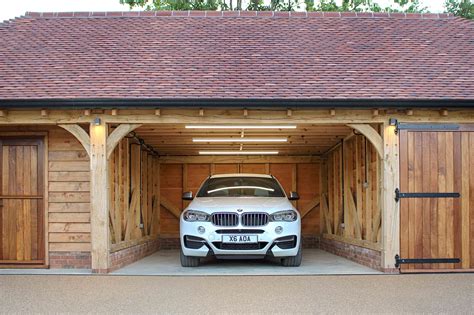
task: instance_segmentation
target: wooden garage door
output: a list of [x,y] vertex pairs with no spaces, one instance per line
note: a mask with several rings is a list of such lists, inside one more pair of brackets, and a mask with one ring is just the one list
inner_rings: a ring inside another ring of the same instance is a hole
[[[400,199],[400,258],[405,259],[434,259],[420,261],[426,263],[410,263],[401,265],[402,272],[435,270],[442,271],[472,269],[474,265],[474,126],[460,125],[441,125],[437,126],[419,125],[414,125],[400,131],[400,192],[409,194]],[[441,259],[460,259],[459,263],[446,263],[454,260],[443,260]]]
[[0,250],[0,265],[44,264],[44,211],[43,207],[44,181],[43,169],[44,165],[43,148],[43,143],[41,139],[24,139],[0,138],[0,176],[1,180],[0,195],[0,233],[1,237]]

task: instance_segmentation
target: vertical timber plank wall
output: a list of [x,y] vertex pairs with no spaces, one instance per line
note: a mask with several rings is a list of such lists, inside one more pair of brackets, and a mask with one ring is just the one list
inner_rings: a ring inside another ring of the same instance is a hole
[[372,144],[363,135],[355,135],[346,139],[339,145],[334,148],[324,156],[321,171],[324,176],[321,180],[321,195],[322,211],[328,215],[321,218],[321,222],[323,235],[321,248],[376,269],[381,269],[382,231],[380,191],[381,183],[380,158]]
[[401,264],[401,272],[473,270],[474,264],[474,132],[464,131],[429,131],[400,130],[400,161],[401,183],[400,190],[404,192],[455,192],[460,193],[460,198],[401,198],[400,203],[400,257],[405,258],[461,258],[461,263],[419,264]]
[[159,245],[158,236],[160,225],[159,209],[160,198],[159,189],[160,185],[159,172],[160,166],[157,158],[145,151],[134,139],[124,138],[119,143],[113,152],[109,160],[109,181],[110,185],[109,192],[110,208],[111,270],[117,269],[142,258],[158,250]]
[[184,191],[192,191],[194,195],[203,181],[212,174],[236,173],[251,173],[264,174],[269,173],[275,176],[280,182],[287,193],[293,190],[299,191],[301,199],[295,204],[299,210],[314,206],[314,207],[307,209],[308,214],[303,218],[302,225],[303,236],[307,238],[318,237],[320,232],[319,217],[319,198],[320,168],[319,163],[303,163],[299,164],[291,163],[278,164],[272,163],[231,163],[169,164],[165,163],[160,165],[160,192],[161,198],[160,221],[160,238],[179,239],[179,214],[190,203],[181,200],[181,196]]
[[[372,145],[362,136],[355,136],[344,143],[344,149],[340,145],[327,155],[327,186],[323,188],[327,195],[329,214],[329,220],[331,224],[332,235],[336,235],[350,239],[366,241],[372,243],[379,243],[381,238],[381,220],[380,211],[381,207],[379,198],[380,186],[380,159]],[[329,234],[326,226],[323,231]],[[347,193],[345,198],[343,192]],[[344,150],[344,160],[342,156]]]

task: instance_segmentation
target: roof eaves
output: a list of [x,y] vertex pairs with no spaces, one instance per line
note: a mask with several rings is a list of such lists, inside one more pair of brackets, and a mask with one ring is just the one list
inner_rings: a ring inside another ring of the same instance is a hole
[[354,108],[384,108],[388,107],[403,108],[474,108],[474,98],[470,99],[380,99],[376,98],[364,99],[168,99],[152,98],[140,99],[135,99],[6,99],[0,100],[0,108],[66,108],[70,109],[75,108],[140,108],[185,107],[244,107],[251,108],[264,107],[285,108],[289,107]]

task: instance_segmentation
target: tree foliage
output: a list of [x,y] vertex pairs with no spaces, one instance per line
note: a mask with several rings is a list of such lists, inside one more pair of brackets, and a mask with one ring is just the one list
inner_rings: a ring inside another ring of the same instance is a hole
[[[280,11],[292,11],[302,9],[309,11],[332,11],[373,12],[394,12],[419,13],[428,12],[428,9],[420,4],[420,0],[392,0],[388,6],[382,6],[375,0],[287,0],[199,0],[120,0],[121,3],[127,4],[131,7],[141,7],[147,10],[250,10],[263,11],[267,10]],[[457,16],[474,19],[474,5],[472,0],[445,0],[445,5],[447,12],[452,13]]]
[[458,16],[470,19],[474,19],[474,3],[470,0],[446,0],[445,5],[447,12],[454,14],[456,16]]

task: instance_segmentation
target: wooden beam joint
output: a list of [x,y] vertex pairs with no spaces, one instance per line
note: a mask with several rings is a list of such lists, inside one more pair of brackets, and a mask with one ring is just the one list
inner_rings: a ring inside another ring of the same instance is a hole
[[115,148],[120,141],[121,140],[128,134],[132,131],[141,126],[141,124],[121,124],[111,132],[107,139],[106,148],[107,146],[106,155],[107,153],[107,158],[109,158]]
[[72,134],[82,145],[90,158],[91,155],[91,144],[89,134],[80,126],[76,124],[60,124],[58,126],[66,130]]
[[383,155],[384,149],[383,140],[380,134],[371,126],[367,124],[348,124],[346,125],[356,130],[361,133],[372,143],[381,159],[383,159]]

